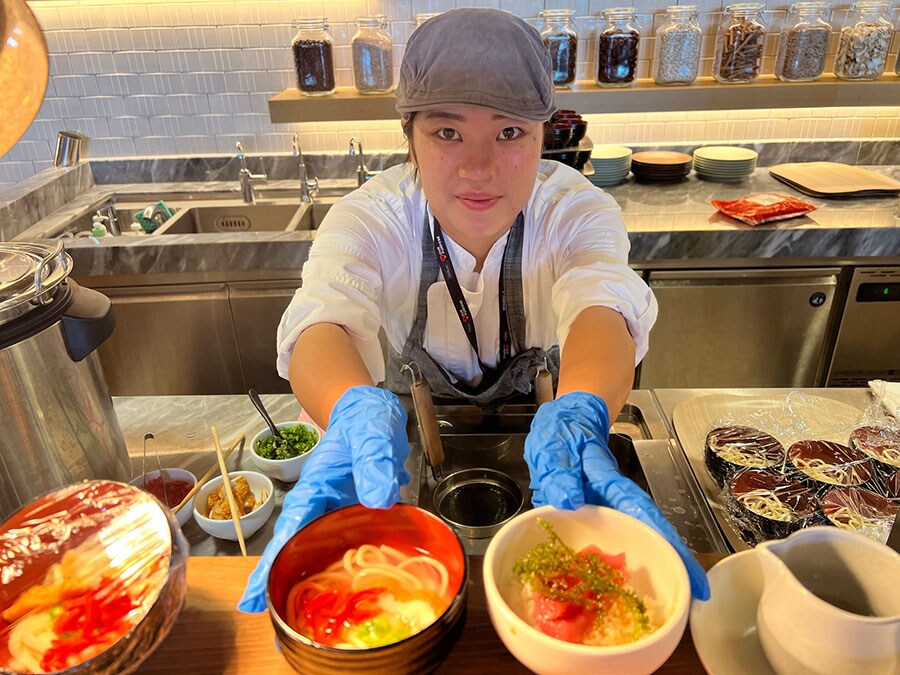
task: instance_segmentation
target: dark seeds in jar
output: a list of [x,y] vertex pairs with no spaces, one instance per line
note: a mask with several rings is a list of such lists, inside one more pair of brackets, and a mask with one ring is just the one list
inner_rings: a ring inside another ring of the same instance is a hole
[[329,92],[335,88],[335,83],[332,45],[326,41],[310,40],[297,40],[292,46],[296,71],[298,79],[298,89],[307,92]]
[[598,53],[597,78],[600,83],[618,84],[632,82],[635,78],[639,40],[639,34],[635,31],[620,32],[616,31],[605,31],[598,37]]
[[555,85],[571,84],[575,80],[576,74],[577,45],[579,40],[573,35],[555,35],[544,37],[543,41],[550,55],[553,80]]
[[824,70],[830,33],[827,28],[791,28],[781,36],[785,41],[781,71],[777,74],[782,78],[788,80],[811,80],[819,77]]

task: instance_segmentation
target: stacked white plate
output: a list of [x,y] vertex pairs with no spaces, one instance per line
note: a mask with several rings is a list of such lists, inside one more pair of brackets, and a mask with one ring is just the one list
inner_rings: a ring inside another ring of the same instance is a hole
[[631,159],[632,153],[631,149],[622,146],[605,145],[593,147],[591,161],[594,166],[594,174],[590,179],[593,184],[599,186],[609,186],[618,184],[625,180],[631,168]]
[[735,182],[740,181],[752,174],[756,167],[758,153],[753,150],[739,147],[721,146],[707,146],[695,150],[693,154],[693,167],[698,176],[706,180],[718,182]]

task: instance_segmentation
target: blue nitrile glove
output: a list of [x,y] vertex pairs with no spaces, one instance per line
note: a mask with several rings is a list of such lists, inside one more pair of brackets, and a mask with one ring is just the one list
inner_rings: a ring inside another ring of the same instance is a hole
[[266,547],[261,560],[250,577],[238,609],[247,612],[263,612],[266,608],[265,593],[269,570],[278,552],[297,531],[316,518],[333,509],[359,502],[370,508],[388,508],[400,500],[400,487],[408,483],[411,478],[404,467],[410,448],[406,432],[406,412],[395,394],[375,387],[358,386],[347,390],[334,406],[327,431],[305,464],[299,481],[286,496],[271,540]]
[[662,534],[676,550],[684,562],[690,579],[692,595],[699,600],[709,599],[709,586],[706,574],[674,529],[647,493],[620,473],[617,462],[608,447],[610,421],[606,404],[599,396],[579,391],[569,393],[540,406],[525,442],[525,457],[530,473],[534,507],[549,504],[557,508],[574,510],[586,503],[610,507],[638,519]]

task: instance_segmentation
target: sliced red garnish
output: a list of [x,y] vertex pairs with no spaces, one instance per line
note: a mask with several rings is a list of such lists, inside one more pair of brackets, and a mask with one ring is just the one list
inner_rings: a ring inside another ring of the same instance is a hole
[[562,601],[555,600],[541,594],[534,594],[534,622],[536,627],[544,633],[552,637],[572,643],[582,643],[587,633],[594,624],[596,616],[593,612],[589,612],[579,605]]

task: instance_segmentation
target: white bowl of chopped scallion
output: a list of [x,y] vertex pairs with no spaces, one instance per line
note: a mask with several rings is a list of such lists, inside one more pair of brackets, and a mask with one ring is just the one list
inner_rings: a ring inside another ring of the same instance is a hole
[[295,482],[299,477],[304,463],[320,439],[320,432],[313,426],[304,422],[293,421],[276,424],[284,440],[276,438],[268,427],[256,434],[251,441],[251,458],[256,467],[263,473],[272,478],[286,482]]

